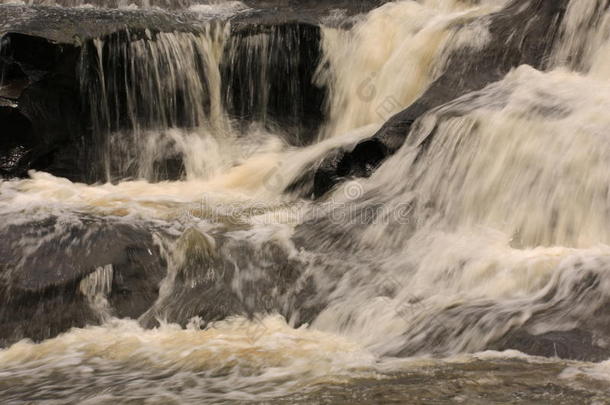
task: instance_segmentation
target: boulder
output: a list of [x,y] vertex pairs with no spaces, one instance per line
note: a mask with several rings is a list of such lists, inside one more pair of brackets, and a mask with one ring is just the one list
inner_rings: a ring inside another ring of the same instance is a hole
[[82,283],[95,272],[105,267],[112,273],[110,289],[103,293],[108,302],[109,315],[136,319],[150,307],[157,298],[160,281],[165,277],[166,265],[157,245],[153,241],[150,230],[136,225],[91,217],[74,215],[69,217],[55,216],[29,221],[18,221],[0,228],[0,237],[3,242],[0,246],[0,328],[0,346],[5,346],[21,339],[28,338],[38,341],[54,336],[71,328],[100,323],[106,315],[90,301],[95,297],[85,294]]
[[580,329],[574,329],[566,331],[554,331],[536,335],[520,330],[511,332],[494,344],[491,349],[500,351],[505,350],[516,350],[531,355],[545,357],[557,357],[563,359],[567,359],[581,361],[598,362],[607,360],[610,355],[610,350],[606,347],[599,346],[593,337],[592,333],[588,331]]
[[179,238],[170,246],[167,277],[163,282],[162,295],[139,320],[146,327],[158,326],[158,320],[162,319],[185,326],[195,317],[205,324],[225,319],[235,315],[254,317],[260,314],[279,313],[299,325],[311,321],[320,312],[310,310],[304,305],[306,297],[312,296],[310,279],[304,273],[303,263],[296,259],[280,244],[269,241],[259,245],[243,239],[238,239],[222,234],[206,234],[195,228],[185,230]]

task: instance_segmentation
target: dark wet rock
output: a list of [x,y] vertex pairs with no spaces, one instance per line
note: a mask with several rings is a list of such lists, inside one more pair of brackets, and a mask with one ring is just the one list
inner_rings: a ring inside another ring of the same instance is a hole
[[346,157],[344,149],[339,148],[335,148],[324,157],[325,158],[306,170],[286,188],[285,192],[298,195],[302,197],[316,199],[322,196],[335,185],[345,180],[345,176],[350,175],[350,166],[346,164],[349,160],[344,158]]
[[[403,111],[394,116],[372,137],[361,142],[352,149],[345,149],[339,159],[335,152],[324,162],[317,162],[322,171],[316,177],[315,196],[319,197],[328,191],[338,182],[349,177],[365,177],[402,146],[416,120],[430,110],[501,79],[512,69],[525,63],[539,69],[545,69],[551,51],[556,40],[567,5],[569,0],[550,1],[546,0],[514,0],[502,10],[490,16],[489,30],[492,39],[483,49],[462,48],[456,51],[450,56],[443,73],[416,102]],[[347,167],[347,175],[339,175],[339,172],[345,173]]]
[[315,15],[324,15],[330,10],[344,10],[351,14],[365,13],[392,0],[243,0],[244,3],[253,8],[258,8],[267,9],[271,8],[280,9],[285,12],[290,11],[302,13],[311,13]]
[[24,176],[29,169],[49,169],[60,176],[64,175],[68,177],[78,171],[79,164],[75,162],[70,134],[79,132],[80,126],[78,102],[78,93],[74,68],[78,55],[78,49],[71,45],[58,45],[46,39],[17,33],[9,33],[2,36],[0,46],[0,66],[3,94],[7,101],[4,106],[0,106],[0,122],[3,128],[0,150],[1,173],[5,177]]
[[[0,311],[0,347],[6,347],[22,339],[28,339],[38,341],[57,336],[73,327],[83,327],[90,324],[98,323],[96,314],[88,304],[86,298],[79,294],[75,293],[78,289],[78,283],[74,282],[61,285],[55,285],[39,290],[8,291],[0,287],[0,292],[4,297]],[[3,265],[0,269],[4,274],[6,270]]]
[[574,360],[595,362],[604,361],[610,356],[610,349],[606,347],[601,347],[595,343],[595,340],[590,332],[578,329],[566,331],[556,331],[535,335],[522,331],[511,332],[492,347],[495,350],[517,350],[530,355],[546,357],[555,357]]
[[[83,58],[82,49],[88,50],[93,47],[93,38],[103,38],[105,43],[126,42],[153,36],[160,32],[191,32],[200,30],[204,21],[192,16],[177,15],[159,10],[119,10],[73,9],[53,7],[34,7],[5,5],[0,7],[0,36],[1,40],[0,59],[0,84],[2,97],[10,97],[13,109],[10,115],[2,114],[2,126],[19,129],[15,131],[6,131],[0,148],[3,177],[24,176],[29,169],[43,170],[76,181],[91,182],[105,180],[97,169],[99,157],[92,150],[100,146],[92,134],[93,123],[89,111],[89,100],[85,100],[81,87],[82,63],[92,63],[91,69],[97,68],[97,61]],[[169,161],[160,163],[159,171],[173,174],[175,168],[181,168],[181,164]],[[121,115],[117,121],[121,122],[127,114],[124,104]],[[96,98],[93,102],[100,105],[100,99]]]
[[265,23],[239,21],[233,22],[231,40],[226,48],[221,69],[222,70],[225,104],[229,114],[246,125],[252,122],[260,122],[271,127],[279,127],[283,133],[287,134],[286,140],[293,145],[302,145],[312,142],[324,118],[324,106],[325,90],[314,85],[314,76],[321,58],[320,27],[316,24],[297,21],[279,21],[272,24],[265,19]]
[[[266,242],[259,246],[249,241],[221,235],[209,236],[195,229],[188,229],[176,240],[161,229],[156,229],[149,224],[136,225],[114,220],[73,215],[68,218],[56,217],[5,227],[0,230],[0,236],[4,242],[0,249],[0,347],[24,338],[38,341],[53,337],[71,328],[99,324],[109,316],[138,319],[144,327],[156,327],[160,319],[185,326],[196,316],[206,325],[236,315],[248,317],[278,313],[298,325],[312,321],[324,307],[322,301],[307,302],[316,296],[315,285],[304,272],[304,266],[285,247],[273,242]],[[90,296],[85,293],[83,283],[92,283],[100,287],[104,281],[95,278],[105,270],[110,271],[112,282],[109,289],[99,297],[107,300],[107,306],[97,307],[96,295]],[[157,232],[167,249],[164,254],[153,236]]]
[[521,326],[514,328],[491,344],[490,348],[497,350],[513,349],[532,355],[595,362],[606,360],[610,357],[610,343],[607,339],[610,333],[610,315],[608,311],[610,300],[604,286],[606,274],[598,268],[607,268],[608,262],[603,258],[591,263],[577,262],[573,264],[574,274],[564,274],[551,284],[544,295],[540,297],[533,309],[531,318]]
[[[247,6],[256,9],[280,9],[286,11],[305,13],[320,15],[327,13],[329,9],[341,9],[351,14],[363,13],[372,9],[391,0],[243,0],[242,3]],[[28,0],[28,4],[39,5],[49,5],[67,7],[76,7],[85,4],[109,9],[123,7],[124,9],[125,0]],[[183,10],[193,6],[210,4],[210,0],[130,0],[129,4],[133,4],[143,8],[158,7],[170,10]]]
[[[302,174],[286,187],[285,192],[307,198],[317,199],[323,196],[337,184],[354,177],[369,177],[388,154],[386,145],[373,139],[369,139],[363,142],[347,147],[336,148],[327,153],[324,157],[309,167],[305,168]],[[351,148],[351,153],[345,152]]]
[[[191,32],[195,29],[202,27],[206,21],[191,13],[179,13],[154,9],[117,9],[71,8],[34,6],[0,5],[0,35],[7,33],[19,33],[58,44],[77,45],[91,39],[99,38],[128,29],[136,35],[143,33],[147,30],[154,32]],[[44,63],[37,53],[29,52],[27,47],[21,51],[29,54],[40,63]]]
[[17,100],[23,91],[30,83],[28,77],[16,63],[4,63],[3,67],[0,71],[0,82],[4,84],[0,88],[0,101],[0,105],[7,105],[14,104],[14,101]]
[[126,318],[137,319],[149,309],[158,298],[161,280],[166,276],[167,264],[161,256],[157,247],[153,245],[152,240],[145,240],[144,243],[134,241],[125,246],[123,255],[113,263],[113,280],[108,300],[113,315],[120,318]]
[[0,100],[0,121],[4,135],[0,137],[0,175],[7,177],[24,175],[26,170],[30,165],[31,148],[35,147],[35,141],[33,135],[30,121],[20,113],[13,102],[8,100],[4,101]]
[[[610,357],[610,349],[605,338],[608,332],[607,326],[595,324],[589,315],[581,314],[581,318],[568,321],[564,318],[553,318],[554,308],[547,308],[520,326],[518,315],[501,311],[494,313],[500,307],[490,303],[477,305],[469,304],[448,309],[433,318],[428,319],[407,333],[408,341],[400,351],[390,354],[405,357],[427,354],[443,357],[455,352],[456,348],[460,352],[466,351],[477,352],[485,350],[505,351],[514,350],[530,355],[593,362],[602,361]],[[563,305],[557,305],[564,314],[569,310]],[[536,332],[537,328],[551,329],[544,332]],[[489,341],[483,340],[497,335]]]
[[[114,8],[125,7],[125,0],[28,0],[28,4],[39,5],[49,5],[67,7],[77,7],[85,4],[97,7],[110,8]],[[158,7],[170,9],[179,9],[188,7],[194,5],[207,3],[207,0],[130,0],[128,4],[140,7]]]
[[357,144],[349,154],[345,154],[343,150],[336,150],[331,156],[324,159],[315,172],[313,186],[313,194],[314,198],[318,198],[322,196],[337,183],[341,182],[350,177],[369,177],[377,167],[387,154],[387,146],[372,139]]
[[195,229],[187,229],[172,247],[168,268],[168,276],[163,282],[164,293],[155,304],[140,320],[145,327],[153,327],[158,325],[158,319],[162,319],[185,326],[196,316],[205,324],[222,320],[235,315],[251,317],[273,313],[279,313],[299,325],[313,320],[320,311],[309,311],[304,304],[306,296],[310,296],[312,285],[303,274],[303,264],[291,257],[284,247],[272,242],[266,242],[258,246],[246,240],[235,239],[221,235],[206,235]]
[[0,230],[0,238],[3,242],[0,246],[0,346],[25,338],[40,340],[52,337],[73,327],[80,327],[101,322],[100,314],[91,304],[80,288],[82,280],[101,267],[112,266],[112,281],[111,290],[107,297],[110,307],[110,314],[115,316],[136,318],[152,305],[158,295],[159,282],[165,277],[165,264],[149,230],[126,224],[91,218],[75,216],[71,218],[51,217],[41,220],[6,226]]

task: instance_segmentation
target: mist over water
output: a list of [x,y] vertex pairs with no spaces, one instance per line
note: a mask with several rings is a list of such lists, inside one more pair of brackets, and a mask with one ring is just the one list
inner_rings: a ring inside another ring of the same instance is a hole
[[[516,401],[507,381],[518,381],[529,403],[554,399],[608,401],[610,332],[610,106],[608,11],[607,0],[571,0],[542,70],[519,65],[500,80],[425,112],[412,126],[403,146],[366,178],[349,178],[316,201],[285,191],[334,150],[352,147],[376,133],[389,118],[413,104],[451,67],[452,57],[493,45],[492,19],[512,4],[508,1],[404,0],[320,28],[319,55],[311,82],[325,91],[320,125],[310,125],[311,110],[295,96],[302,93],[302,67],[311,55],[295,51],[309,34],[304,26],[292,33],[270,29],[235,39],[235,24],[225,19],[212,20],[196,33],[128,32],[100,38],[83,45],[78,65],[79,92],[92,126],[92,146],[85,154],[88,185],[32,169],[26,179],[0,180],[0,231],[9,236],[0,252],[20,252],[3,263],[3,292],[9,298],[15,289],[37,290],[28,280],[32,272],[64,281],[83,304],[74,328],[31,340],[35,328],[14,323],[0,350],[0,396],[10,402],[177,403],[208,401],[358,402],[369,400],[362,386],[386,399],[427,401],[434,386],[447,402]],[[235,14],[247,8],[235,2],[205,4],[148,2],[133,4]],[[564,355],[556,345],[565,335],[594,350],[586,357]],[[519,353],[520,343],[537,336],[549,340],[538,357]],[[129,282],[142,287],[136,305],[123,298]],[[283,84],[276,81],[274,58],[286,60]],[[276,87],[289,92],[290,105],[272,98]],[[557,397],[536,394],[542,384],[552,385]],[[135,242],[124,259],[113,248]],[[120,261],[96,263],[102,252]],[[29,322],[46,322],[44,313],[37,312]],[[286,57],[280,52],[282,40],[291,43]],[[79,2],[56,2],[63,7],[83,6]],[[240,62],[249,74],[240,77]]]

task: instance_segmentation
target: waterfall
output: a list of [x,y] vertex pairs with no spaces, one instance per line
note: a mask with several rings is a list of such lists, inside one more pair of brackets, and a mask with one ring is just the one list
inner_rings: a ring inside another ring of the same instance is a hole
[[207,167],[192,154],[220,148],[221,143],[231,143],[229,124],[224,116],[221,102],[219,62],[222,55],[228,27],[211,25],[201,34],[179,33],[153,34],[149,31],[143,33],[143,38],[134,38],[135,34],[128,31],[104,40],[95,40],[85,46],[81,58],[81,91],[90,111],[96,142],[94,153],[100,154],[106,181],[129,176],[154,180],[163,179],[163,171],[171,170],[171,161],[177,155],[184,155],[187,176],[203,176],[214,173],[215,167]]
[[[348,252],[373,266],[371,280],[358,276],[362,269],[345,264],[343,278],[353,281],[330,296],[334,303],[315,321],[321,329],[341,327],[341,333],[352,333],[387,351],[395,341],[396,352],[417,353],[431,350],[454,352],[482,350],[515,326],[527,324],[539,333],[552,328],[570,329],[590,311],[601,310],[607,301],[604,285],[609,279],[604,263],[608,254],[608,165],[608,124],[604,112],[610,95],[607,85],[568,71],[543,73],[524,66],[509,74],[504,80],[446,105],[424,116],[401,150],[368,180],[360,182],[360,197],[351,203],[345,217],[355,218],[332,239],[316,239],[312,244],[325,244],[325,251],[349,245]],[[533,308],[565,305],[563,300],[575,305],[564,316],[538,319]],[[587,275],[601,280],[589,297],[577,297],[578,285]],[[326,217],[319,225],[301,232],[332,235],[330,228],[346,226]],[[357,215],[379,206],[395,217]],[[336,191],[337,198],[345,198],[353,184]],[[387,301],[377,300],[387,294]],[[427,346],[434,339],[435,348]]]
[[86,296],[91,306],[95,308],[100,317],[103,321],[110,319],[111,315],[108,309],[107,295],[111,293],[112,285],[113,270],[112,265],[107,265],[103,267],[100,267],[90,274],[80,282],[80,290],[82,294]]
[[[367,386],[389,401],[388,384],[395,384],[397,400],[429,401],[449,389],[448,401],[477,402],[482,398],[515,401],[509,380],[519,381],[528,401],[557,400],[607,399],[610,322],[610,111],[610,11],[607,0],[409,0],[378,2],[364,11],[339,0],[331,7],[314,2],[152,1],[55,1],[0,6],[0,15],[23,11],[12,30],[0,31],[0,122],[16,114],[29,123],[28,142],[0,140],[0,162],[18,159],[25,177],[0,180],[0,333],[0,396],[23,399],[102,398],[106,400],[275,401],[369,400]],[[63,43],[68,22],[45,33],[34,24],[44,14],[112,20],[117,29]],[[63,128],[46,108],[57,99],[57,111],[79,111]],[[51,68],[19,52],[25,44],[48,53]],[[82,177],[62,178],[62,168],[83,161]],[[35,398],[17,383],[22,380],[43,387]],[[45,98],[49,90],[64,89],[63,98]],[[320,194],[311,189],[324,180],[329,185]]]
[[[374,123],[382,123],[414,102],[443,71],[446,60],[453,51],[462,47],[482,47],[489,36],[485,22],[477,18],[501,9],[503,2],[482,2],[477,7],[458,1],[418,1],[390,3],[371,12],[348,31],[338,28],[324,28],[323,46],[325,59],[318,73],[318,80],[330,89],[331,95],[327,100],[330,113],[323,136],[328,137]],[[462,26],[473,20],[477,22],[467,27]]]
[[153,181],[172,179],[210,179],[248,155],[248,149],[256,150],[261,142],[249,142],[257,136],[242,137],[239,133],[275,132],[275,137],[292,144],[306,144],[322,117],[322,90],[311,82],[318,57],[318,47],[315,29],[305,26],[270,28],[260,32],[242,31],[233,32],[229,23],[213,22],[205,25],[201,33],[161,33],[125,31],[107,38],[93,40],[85,45],[81,55],[79,74],[84,110],[90,113],[94,141],[87,161],[100,163],[102,176],[92,172],[93,178],[108,181],[132,178]]

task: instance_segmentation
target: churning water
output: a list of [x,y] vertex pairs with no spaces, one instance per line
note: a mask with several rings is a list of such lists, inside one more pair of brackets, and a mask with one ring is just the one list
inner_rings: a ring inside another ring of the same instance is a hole
[[[28,179],[0,182],[1,229],[37,229],[5,242],[8,250],[21,252],[2,277],[19,279],[33,261],[44,262],[50,246],[92,254],[113,244],[113,236],[96,243],[92,233],[123,226],[145,235],[164,265],[153,300],[134,317],[126,317],[111,298],[119,273],[110,262],[94,269],[73,288],[95,315],[88,324],[38,342],[22,340],[0,350],[0,396],[9,403],[167,403],[240,401],[291,402],[516,402],[609,403],[610,364],[586,362],[547,357],[527,356],[499,344],[516,329],[531,336],[585,330],[596,349],[610,347],[610,113],[609,14],[605,0],[571,0],[544,72],[523,64],[499,81],[429,111],[415,123],[405,144],[367,179],[354,179],[336,187],[323,200],[306,200],[283,191],[334,148],[353,145],[375,133],[389,117],[409,106],[447,69],[449,56],[463,49],[483,49],[491,43],[490,18],[510,1],[406,0],[386,4],[365,15],[350,17],[349,27],[322,26],[321,58],[313,80],[327,89],[326,116],[310,142],[303,142],[303,129],[281,125],[269,110],[272,74],[266,64],[285,35],[266,31],[236,43],[229,23],[215,20],[202,32],[149,34],[135,40],[97,39],[82,49],[80,71],[82,97],[89,101],[95,151],[89,156],[94,184],[77,183],[42,172],[30,172]],[[239,102],[254,118],[246,124],[236,122],[227,111],[228,100],[244,90],[228,88],[226,66],[244,62],[252,73],[239,83],[250,97]],[[177,177],[169,176],[173,159],[183,162]],[[199,6],[227,13],[227,4]],[[288,68],[289,91],[300,92]],[[298,116],[303,107],[296,104],[285,109]],[[145,264],[136,277],[147,279],[149,269]],[[231,1],[234,12],[245,9]],[[37,312],[30,322],[46,316]]]

